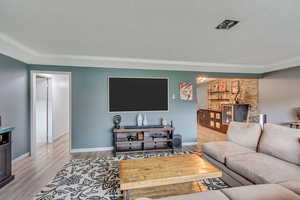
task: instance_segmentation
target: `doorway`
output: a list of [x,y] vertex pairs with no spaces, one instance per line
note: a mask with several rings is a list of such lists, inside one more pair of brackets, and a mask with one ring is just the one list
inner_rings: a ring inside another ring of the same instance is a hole
[[38,71],[32,71],[31,74],[31,140],[31,155],[33,155],[42,147],[46,147],[46,148],[55,146],[56,141],[65,141],[69,144],[64,145],[69,147],[68,151],[70,151],[71,141],[71,72],[60,72]]
[[48,86],[52,84],[50,83],[49,83],[51,79],[46,76],[38,75],[36,78],[36,143],[38,144],[51,143],[53,142],[51,126],[52,126],[52,122],[51,113],[52,109],[51,105],[52,99],[50,94],[49,96],[49,92],[52,89]]

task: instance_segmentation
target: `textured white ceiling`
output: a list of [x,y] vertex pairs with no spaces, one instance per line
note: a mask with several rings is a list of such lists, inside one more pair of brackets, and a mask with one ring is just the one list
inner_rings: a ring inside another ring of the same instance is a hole
[[[40,55],[38,59],[32,59],[33,63],[43,64],[43,56],[45,56],[46,64],[63,64],[57,59],[73,59],[68,63],[73,64],[79,58],[84,61],[77,62],[84,65],[96,64],[95,60],[103,58],[133,59],[142,59],[146,62],[151,60],[160,61],[168,61],[171,66],[173,62],[180,61],[183,69],[190,63],[197,71],[197,65],[202,65],[199,70],[206,66],[207,71],[218,71],[255,72],[257,67],[258,73],[300,64],[298,57],[300,50],[300,42],[299,38],[300,32],[300,0],[228,0],[224,1],[216,0],[121,0],[28,0],[24,1],[14,0],[0,0],[0,33],[21,44]],[[216,30],[215,28],[223,19],[233,19],[241,21],[238,25],[230,30]],[[218,69],[213,68],[215,63]]]

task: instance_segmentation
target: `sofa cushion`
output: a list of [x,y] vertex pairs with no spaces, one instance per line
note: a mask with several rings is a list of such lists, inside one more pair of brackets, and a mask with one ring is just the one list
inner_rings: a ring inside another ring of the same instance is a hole
[[[207,192],[203,192],[190,194],[184,195],[175,196],[167,197],[159,199],[160,200],[230,200],[220,191],[211,191]],[[140,198],[136,200],[149,200],[147,199]]]
[[259,148],[259,152],[265,153],[276,157],[281,159],[295,164],[300,165],[300,145],[299,141],[300,137],[300,130],[290,128],[272,124],[266,124],[260,141]]
[[251,149],[255,151],[257,150],[257,147],[258,143],[261,133],[261,128],[260,124],[256,123],[249,123],[235,122],[231,122],[228,129],[227,136],[228,140],[240,145]]
[[226,141],[222,141],[218,142],[212,142],[203,144],[202,148],[204,153],[215,159],[220,162],[225,164],[226,158],[227,156],[232,155],[245,153],[254,152],[254,151],[247,148],[241,146],[232,142]]
[[247,154],[243,154],[231,156],[228,156],[226,163],[227,167],[256,184],[273,183],[277,183],[286,181],[291,180],[300,180],[300,167],[296,165],[290,163],[265,154],[259,153],[249,153]]
[[265,185],[255,185],[238,187],[226,189],[223,189],[224,194],[232,200],[300,200],[300,196],[299,196],[293,192],[279,185],[273,184],[267,184]]
[[298,180],[293,180],[289,181],[281,183],[279,184],[286,188],[294,192],[299,195],[300,195],[300,180],[296,181]]

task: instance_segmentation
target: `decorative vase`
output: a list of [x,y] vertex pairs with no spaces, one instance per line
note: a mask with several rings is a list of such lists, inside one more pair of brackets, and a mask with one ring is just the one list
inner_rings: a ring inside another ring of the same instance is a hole
[[139,113],[137,116],[137,126],[142,126],[143,124],[143,118],[141,114]]
[[144,115],[143,122],[143,126],[147,126],[148,124],[147,118],[145,114]]
[[164,118],[162,118],[161,121],[162,126],[166,127],[167,125],[167,120]]

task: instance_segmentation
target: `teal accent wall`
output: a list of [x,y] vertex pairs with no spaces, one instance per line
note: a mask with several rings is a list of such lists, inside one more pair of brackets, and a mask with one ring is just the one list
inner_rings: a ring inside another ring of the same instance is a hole
[[[29,70],[61,71],[72,72],[72,149],[85,148],[89,148],[108,147],[112,146],[112,135],[111,130],[113,125],[112,121],[113,115],[120,114],[122,117],[122,125],[135,125],[137,112],[129,113],[108,113],[108,76],[129,77],[169,77],[169,112],[146,112],[149,124],[160,124],[160,118],[165,117],[168,121],[173,120],[176,129],[175,133],[183,135],[183,142],[195,142],[197,137],[196,135],[197,131],[196,112],[197,108],[196,99],[196,85],[195,80],[198,75],[203,73],[195,72],[169,71],[157,70],[145,70],[123,69],[100,68],[80,67],[41,66],[33,65]],[[183,101],[179,99],[179,81],[185,81],[193,83],[194,87],[194,96],[193,101]],[[243,77],[257,77],[261,75],[245,74],[236,74],[236,76]],[[220,76],[226,77],[226,74],[212,74]],[[176,97],[175,101],[171,98],[174,93]],[[234,74],[227,74],[228,77]]]
[[[9,127],[16,127],[12,132],[12,155],[13,159],[14,159],[30,151],[30,115],[29,90],[29,86],[28,65],[19,61],[4,55],[0,54],[0,114],[2,118],[2,128]],[[0,127],[0,134],[2,129]]]

